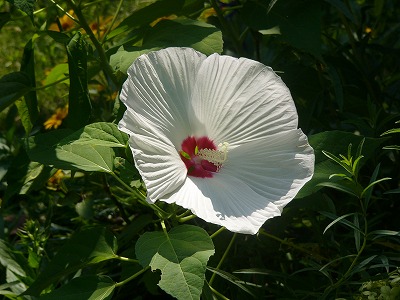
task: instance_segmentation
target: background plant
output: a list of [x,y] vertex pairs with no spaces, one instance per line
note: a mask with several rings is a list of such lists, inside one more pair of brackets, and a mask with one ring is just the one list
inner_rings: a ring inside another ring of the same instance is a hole
[[[1,182],[0,255],[0,294],[7,299],[52,299],[63,296],[84,299],[166,298],[170,295],[178,298],[257,299],[366,299],[370,297],[395,300],[399,293],[399,176],[399,76],[399,23],[400,9],[395,0],[381,1],[292,0],[288,1],[226,0],[92,1],[0,1],[0,109],[0,178]],[[145,189],[133,164],[126,136],[117,130],[116,125],[125,110],[118,98],[118,92],[126,76],[126,69],[140,54],[170,46],[188,46],[207,54],[216,52],[258,60],[277,71],[291,90],[299,115],[300,125],[316,152],[315,176],[285,209],[282,217],[269,220],[256,236],[236,235],[205,223],[179,207],[161,203],[150,206],[144,201]],[[169,277],[178,267],[196,277],[197,290],[189,289],[187,280]],[[168,244],[165,264],[153,263],[150,258],[158,256],[157,246],[168,239],[172,241]],[[196,272],[183,268],[184,258],[199,260],[201,264]],[[190,235],[201,245],[193,253],[183,246]],[[170,254],[182,249],[182,260],[175,261]]]

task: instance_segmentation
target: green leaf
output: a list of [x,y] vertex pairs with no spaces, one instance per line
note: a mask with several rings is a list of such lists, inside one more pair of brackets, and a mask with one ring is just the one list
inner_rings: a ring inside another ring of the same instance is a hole
[[64,276],[74,272],[86,266],[115,258],[117,249],[116,239],[113,234],[103,227],[93,227],[95,228],[86,229],[73,235],[59,251],[42,272],[38,276],[34,282],[24,294],[38,296],[42,290],[52,283],[55,283]]
[[97,122],[86,126],[78,130],[72,134],[61,140],[58,144],[59,146],[71,144],[78,145],[98,146],[109,147],[127,147],[127,143],[129,138],[128,135],[122,132],[118,129],[117,125],[113,123],[103,122]]
[[235,276],[229,273],[222,270],[210,267],[207,267],[208,270],[218,275],[222,278],[230,282],[247,293],[255,298],[256,296],[243,284],[245,283]]
[[102,300],[111,299],[113,292],[115,288],[115,284],[113,280],[107,276],[100,276],[87,276],[75,278],[60,288],[48,294],[43,295],[38,299],[43,300],[51,300],[55,299],[62,300]]
[[16,157],[13,159],[11,164],[6,175],[7,184],[7,188],[5,194],[5,200],[9,199],[13,196],[17,194],[26,194],[30,191],[40,188],[43,186],[50,176],[51,168],[43,166],[43,164],[36,162],[32,162],[25,151],[21,149]]
[[108,34],[107,39],[110,39],[116,36],[141,26],[149,24],[153,21],[159,18],[170,15],[176,12],[182,8],[184,1],[182,0],[165,0],[161,1],[157,1],[147,6],[133,12],[130,16],[125,19],[113,30]]
[[[308,52],[316,56],[321,56],[321,4],[319,0],[304,0],[302,1],[291,1],[290,3],[286,1],[278,1],[276,5],[272,9],[270,14],[275,17],[282,33],[281,37],[295,47]],[[280,5],[281,10],[275,8]],[[279,15],[275,15],[276,11]]]
[[[24,98],[16,101],[16,105],[24,128],[27,135],[31,132],[33,125],[37,120],[39,115],[37,96],[35,90],[32,90],[24,95]],[[35,87],[36,84],[35,73],[34,50],[33,43],[34,38],[32,38],[26,45],[24,49],[23,56],[21,64],[21,71],[25,72],[30,78],[32,87]]]
[[187,225],[182,225],[173,228],[169,233],[157,232],[148,232],[141,236],[138,240],[135,247],[135,252],[140,264],[144,267],[151,266],[152,270],[160,269],[162,274],[159,285],[164,291],[178,299],[200,299],[205,278],[206,265],[210,256],[214,254],[214,246],[212,241],[207,232],[197,226]]
[[32,90],[31,80],[28,74],[24,72],[14,72],[3,76],[0,80],[0,88],[1,92],[0,97],[0,111],[4,110],[4,109],[15,102],[18,99],[26,94]]
[[[319,183],[326,182],[331,174],[339,174],[343,173],[343,168],[332,161],[321,152],[328,149],[330,153],[336,154],[347,153],[348,146],[351,142],[354,145],[360,144],[364,137],[347,132],[339,131],[328,131],[316,134],[309,137],[309,144],[313,147],[315,154],[315,168],[313,177],[300,191],[296,197],[301,198],[314,193],[324,185],[318,185]],[[369,158],[374,157],[375,151],[379,149],[381,144],[387,140],[387,138],[365,138],[363,149],[363,154],[365,158],[359,161],[358,166],[360,168],[367,162]]]
[[87,124],[89,120],[92,108],[88,88],[87,61],[87,45],[79,30],[72,38],[66,47],[67,49],[69,70],[70,82],[68,115],[65,121],[65,123],[69,128],[76,129],[80,128]]
[[343,184],[344,183],[330,182],[324,182],[317,184],[316,187],[329,187],[343,192],[349,194],[358,198],[359,196],[356,191],[356,190],[350,187]]
[[323,234],[331,227],[337,223],[339,222],[339,223],[347,226],[359,232],[363,235],[365,234],[362,232],[361,232],[360,228],[356,226],[356,225],[345,219],[346,218],[350,216],[357,214],[355,213],[351,213],[343,215],[339,217],[331,213],[327,212],[319,212],[323,215],[329,218],[333,219],[333,221],[329,224],[328,224],[324,230]]
[[369,235],[375,236],[371,239],[373,240],[387,236],[400,236],[400,231],[384,230],[374,230],[367,235],[371,236]]
[[206,23],[184,18],[180,18],[173,20],[163,20],[159,22],[152,28],[147,31],[141,47],[125,46],[121,47],[117,52],[110,57],[110,64],[114,69],[125,73],[134,60],[142,54],[168,47],[190,47],[207,55],[214,53],[221,53],[223,49],[222,33],[215,27]]
[[116,125],[109,123],[94,123],[73,133],[69,130],[59,130],[37,135],[26,139],[26,146],[29,157],[34,161],[41,162],[42,164],[54,166],[55,168],[75,170],[96,171],[110,173],[113,171],[115,154],[111,147],[125,147],[127,136],[117,130]]
[[27,14],[30,18],[33,24],[33,15],[35,3],[35,0],[6,0],[9,2],[14,5],[19,9]]
[[11,16],[9,12],[0,12],[0,31],[1,29],[1,28],[11,20]]
[[66,79],[63,82],[69,85],[69,78],[68,64],[66,63],[62,63],[57,65],[50,71],[45,80],[44,85],[48,85],[58,81],[64,78]]

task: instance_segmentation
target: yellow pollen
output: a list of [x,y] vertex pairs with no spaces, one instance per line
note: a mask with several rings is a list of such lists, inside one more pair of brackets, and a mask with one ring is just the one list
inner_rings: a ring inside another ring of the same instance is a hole
[[208,148],[198,150],[198,151],[197,155],[201,158],[210,162],[216,166],[219,167],[227,160],[228,146],[230,145],[226,142],[223,143],[218,145],[219,150],[207,149]]

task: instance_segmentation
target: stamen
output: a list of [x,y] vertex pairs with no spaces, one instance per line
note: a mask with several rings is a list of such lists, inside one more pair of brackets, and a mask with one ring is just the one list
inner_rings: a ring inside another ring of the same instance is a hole
[[223,143],[218,145],[219,150],[210,149],[204,148],[206,149],[200,149],[197,154],[199,157],[210,162],[216,166],[219,167],[225,162],[227,158],[228,148],[229,144],[226,142]]

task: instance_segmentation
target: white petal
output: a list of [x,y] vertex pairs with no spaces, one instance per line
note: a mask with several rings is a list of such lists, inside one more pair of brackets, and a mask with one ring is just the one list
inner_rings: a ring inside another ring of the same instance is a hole
[[170,203],[175,202],[183,207],[191,209],[194,214],[206,221],[219,225],[224,226],[230,231],[248,234],[255,234],[267,219],[280,215],[280,210],[272,203],[267,203],[264,198],[253,191],[245,184],[241,181],[231,176],[219,174],[211,179],[206,179],[191,177],[187,178],[184,185],[175,193],[168,198],[161,199]]
[[154,202],[166,194],[176,192],[185,181],[187,170],[172,142],[161,132],[157,132],[155,128],[147,126],[140,128],[136,128],[134,133],[130,136],[129,143],[134,157],[135,165],[139,172],[146,186],[148,196],[147,197],[149,201]]
[[232,57],[214,54],[203,61],[197,78],[192,100],[193,113],[192,127],[196,129],[195,134],[209,136],[219,143],[226,142],[235,145],[272,134],[297,128],[298,120],[296,109],[289,90],[280,78],[271,69],[258,62],[244,58],[237,59]]
[[302,186],[311,179],[314,171],[314,154],[313,150],[307,141],[307,137],[299,129],[275,134],[268,137],[247,143],[233,149],[228,154],[228,159],[224,166],[220,171],[221,175],[227,174],[236,178],[247,184],[252,190],[265,198],[265,201],[273,203],[282,210],[287,203],[294,198]]
[[[121,128],[126,126],[124,125],[132,122],[139,127],[146,123],[150,123],[170,138],[175,146],[179,148],[182,140],[190,134],[189,117],[187,112],[187,108],[195,79],[199,66],[206,56],[190,48],[168,48],[163,50],[148,53],[137,58],[128,71],[128,78],[125,82],[121,91],[120,98],[127,108]],[[127,131],[134,132],[134,129],[128,127]],[[133,112],[137,113],[134,119]]]

